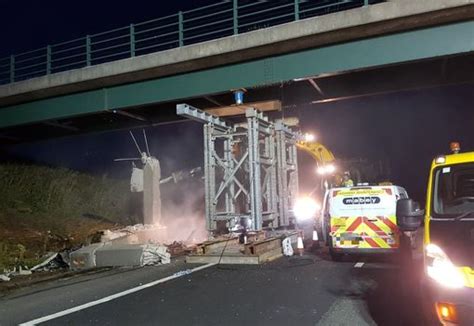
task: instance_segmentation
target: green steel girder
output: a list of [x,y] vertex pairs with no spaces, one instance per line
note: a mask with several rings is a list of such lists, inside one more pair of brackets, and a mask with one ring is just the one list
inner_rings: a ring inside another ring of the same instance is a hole
[[116,109],[182,99],[239,88],[266,85],[303,77],[334,73],[443,56],[474,52],[474,21],[467,21],[372,38],[318,48],[200,71],[139,82],[30,102],[0,109],[0,128],[38,122],[53,119],[58,119],[99,112],[109,109]]

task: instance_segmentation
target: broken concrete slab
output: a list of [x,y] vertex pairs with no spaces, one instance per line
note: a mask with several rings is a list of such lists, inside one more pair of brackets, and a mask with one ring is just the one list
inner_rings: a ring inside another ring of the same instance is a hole
[[79,249],[75,251],[70,254],[70,266],[72,270],[77,270],[95,268],[96,266],[96,256],[95,254],[97,250],[105,245],[104,243],[97,243]]
[[138,266],[162,264],[166,264],[170,263],[170,259],[171,257],[165,246],[150,244],[145,245],[123,244],[115,244],[113,245],[107,245],[100,248],[96,251],[96,266],[99,267],[132,266]]
[[141,245],[125,244],[114,244],[112,245],[107,245],[102,247],[95,252],[96,258],[96,266],[99,267],[132,266],[140,266],[143,253],[143,249]]
[[168,264],[171,260],[171,256],[166,247],[161,245],[151,244],[141,245],[137,244],[133,244],[111,243],[113,244],[98,243],[79,249],[71,254],[71,267],[73,270],[88,269],[98,267],[134,266],[139,266],[163,264]]

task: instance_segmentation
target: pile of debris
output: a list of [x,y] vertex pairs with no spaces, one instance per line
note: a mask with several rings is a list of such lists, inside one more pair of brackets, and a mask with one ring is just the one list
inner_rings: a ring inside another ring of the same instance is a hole
[[19,266],[18,268],[16,267],[13,268],[13,270],[4,270],[2,275],[1,273],[0,276],[0,281],[2,281],[7,282],[11,280],[11,278],[16,276],[23,275],[31,275],[32,273],[33,272],[26,267],[24,266]]
[[154,244],[136,244],[106,243],[102,242],[87,246],[75,251],[70,254],[70,268],[73,270],[80,270],[101,267],[136,266],[145,266],[152,265],[169,264],[171,260],[171,255],[168,251],[166,246]]
[[117,230],[107,230],[100,232],[99,242],[90,244],[82,247],[55,253],[49,253],[41,263],[30,269],[20,265],[12,270],[6,270],[0,274],[0,281],[5,282],[9,281],[14,277],[20,275],[29,275],[33,272],[47,272],[65,270],[73,270],[73,271],[104,267],[135,266],[145,266],[167,264],[171,263],[171,257],[181,255],[190,250],[182,243],[176,242],[168,246],[159,243],[158,240],[163,238],[163,234],[167,231],[164,227],[140,224]]

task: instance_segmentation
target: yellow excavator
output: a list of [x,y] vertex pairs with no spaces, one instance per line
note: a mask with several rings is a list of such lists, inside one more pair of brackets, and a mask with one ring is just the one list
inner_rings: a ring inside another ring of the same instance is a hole
[[313,141],[298,141],[296,145],[300,149],[306,152],[312,156],[321,166],[325,166],[334,162],[335,158],[332,152],[319,142]]
[[326,147],[322,144],[318,142],[314,141],[298,141],[296,145],[298,149],[308,153],[317,163],[317,172],[321,177],[321,190],[323,190],[325,186],[325,182],[327,182],[326,186],[338,185],[342,183],[342,178],[340,174],[340,171],[336,171],[335,162],[336,160],[334,154]]

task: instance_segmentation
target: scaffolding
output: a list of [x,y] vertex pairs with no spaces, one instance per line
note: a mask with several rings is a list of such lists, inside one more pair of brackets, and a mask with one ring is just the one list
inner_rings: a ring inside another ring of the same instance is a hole
[[292,209],[298,192],[298,177],[296,143],[300,135],[286,126],[282,120],[271,121],[260,112],[253,108],[248,108],[245,112],[245,121],[231,125],[220,118],[185,104],[178,104],[176,114],[204,123],[204,160],[206,221],[208,230],[213,233],[223,226],[231,230],[244,229],[250,231],[259,231],[265,228],[285,228],[294,225],[294,217]]

